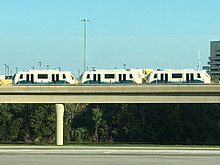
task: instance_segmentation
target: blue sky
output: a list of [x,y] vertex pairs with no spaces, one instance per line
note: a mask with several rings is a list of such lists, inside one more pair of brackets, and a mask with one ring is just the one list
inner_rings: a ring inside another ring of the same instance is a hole
[[4,64],[9,65],[12,72],[15,72],[16,66],[20,70],[27,70],[33,67],[39,68],[39,61],[43,62],[41,67],[46,69],[46,64],[53,68],[61,67],[62,70],[69,70],[76,74],[79,69],[82,73],[83,67],[83,24],[80,19],[87,18],[90,20],[87,24],[87,63],[90,70],[94,66],[100,69],[122,68],[125,62],[127,68],[191,68],[195,69],[197,64],[197,50],[200,49],[201,61],[202,65],[206,65],[208,60],[210,41],[220,39],[220,12],[219,8],[220,4],[219,0],[132,0],[0,0],[0,74],[4,74]]

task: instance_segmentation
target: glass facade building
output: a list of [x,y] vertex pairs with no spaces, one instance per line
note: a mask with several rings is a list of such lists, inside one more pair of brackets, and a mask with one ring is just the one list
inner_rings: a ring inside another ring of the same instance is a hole
[[210,65],[208,72],[210,75],[215,76],[219,79],[220,79],[220,41],[211,41],[210,44],[210,55],[208,64]]

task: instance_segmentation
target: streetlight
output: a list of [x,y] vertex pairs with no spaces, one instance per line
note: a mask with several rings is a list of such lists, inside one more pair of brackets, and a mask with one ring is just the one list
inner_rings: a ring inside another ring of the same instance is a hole
[[124,62],[123,66],[125,70],[126,68],[126,64]]
[[92,71],[95,71],[95,66],[93,66],[92,69]]
[[86,19],[83,19],[80,21],[84,22],[84,71],[86,71],[86,23],[90,20]]
[[198,56],[197,67],[197,71],[201,70],[200,69],[201,62],[200,61],[200,49],[198,49]]
[[6,76],[7,72],[6,74],[7,70],[7,64],[4,64],[5,70],[5,78],[6,80]]
[[39,68],[41,71],[41,66],[42,62],[40,60],[39,62]]
[[9,79],[10,73],[10,68],[8,64],[7,67],[7,78],[5,79]]
[[47,64],[47,70],[49,70],[49,64]]

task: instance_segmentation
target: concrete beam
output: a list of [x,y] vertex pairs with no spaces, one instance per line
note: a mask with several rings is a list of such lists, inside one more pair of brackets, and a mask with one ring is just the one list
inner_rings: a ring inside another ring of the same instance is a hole
[[220,85],[216,84],[202,85],[195,84],[193,85],[59,85],[36,85],[32,86],[32,85],[27,86],[23,85],[11,86],[0,86],[0,103],[62,103],[220,103]]

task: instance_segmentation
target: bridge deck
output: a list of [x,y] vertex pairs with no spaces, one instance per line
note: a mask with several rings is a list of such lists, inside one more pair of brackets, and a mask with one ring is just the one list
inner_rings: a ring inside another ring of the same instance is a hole
[[0,86],[0,103],[220,103],[220,84],[200,85],[196,84],[190,85],[161,85],[155,84],[153,85],[88,85],[34,85],[22,85],[4,86]]

